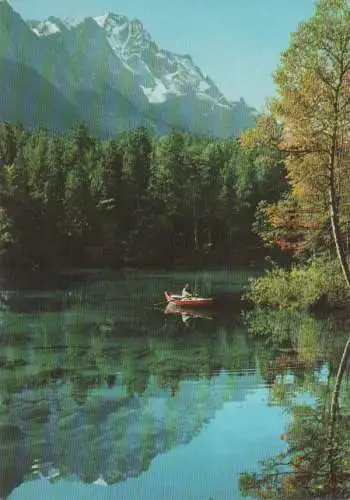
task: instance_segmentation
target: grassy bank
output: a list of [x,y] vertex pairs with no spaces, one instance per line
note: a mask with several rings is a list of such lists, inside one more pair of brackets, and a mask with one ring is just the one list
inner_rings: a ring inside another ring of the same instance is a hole
[[295,264],[289,269],[273,265],[272,269],[267,270],[264,275],[256,279],[251,280],[245,298],[260,306],[265,306],[283,309],[300,310],[315,309],[319,310],[343,307],[349,304],[349,292],[344,281],[338,261],[323,257],[319,257],[302,264]]

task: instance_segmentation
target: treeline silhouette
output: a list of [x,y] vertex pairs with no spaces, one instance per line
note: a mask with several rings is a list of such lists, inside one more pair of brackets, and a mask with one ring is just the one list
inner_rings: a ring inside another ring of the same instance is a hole
[[286,186],[280,160],[273,161],[264,151],[245,149],[235,139],[215,140],[175,131],[169,136],[155,138],[143,127],[125,133],[116,139],[101,140],[91,135],[84,123],[78,123],[65,134],[57,135],[42,129],[34,131],[26,130],[22,126],[3,123],[0,127],[0,154],[1,176],[0,201],[0,246],[2,258],[7,264],[31,268],[92,263],[120,266],[126,263],[171,265],[175,263],[207,262],[216,264],[251,260],[263,252],[260,240],[251,230],[257,203],[263,199],[271,202],[279,198]]

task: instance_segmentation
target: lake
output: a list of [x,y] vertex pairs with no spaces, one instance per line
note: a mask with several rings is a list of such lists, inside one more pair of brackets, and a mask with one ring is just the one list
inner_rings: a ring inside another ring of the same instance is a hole
[[[199,273],[125,270],[68,273],[55,282],[31,284],[19,289],[11,289],[7,283],[0,318],[0,497],[14,500],[71,499],[195,499],[218,500],[243,498],[239,488],[239,478],[243,472],[259,472],[260,461],[284,451],[287,445],[283,437],[291,418],[290,407],[298,400],[312,407],[328,381],[329,368],[325,351],[309,362],[292,363],[291,358],[280,356],[284,351],[250,332],[237,304],[207,312],[201,317],[164,313],[163,290],[179,292],[187,280],[202,293],[220,295],[241,293],[249,278],[259,273],[255,269]],[[304,353],[313,351],[309,340],[301,346]]]

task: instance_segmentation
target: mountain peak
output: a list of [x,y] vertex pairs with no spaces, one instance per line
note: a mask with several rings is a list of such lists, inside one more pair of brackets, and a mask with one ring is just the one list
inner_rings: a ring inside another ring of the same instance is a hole
[[108,25],[114,24],[118,24],[119,25],[128,22],[128,18],[126,16],[117,14],[110,12],[100,16],[93,17],[94,21],[102,28],[104,28]]
[[32,27],[33,32],[38,36],[50,36],[61,32],[61,30],[59,26],[49,18],[48,20],[39,23]]
[[130,21],[130,23],[134,28],[136,30],[142,31],[144,30],[142,22],[140,20],[135,18]]
[[140,37],[140,42],[146,43],[152,41],[150,34],[145,30],[142,23],[139,19],[135,19],[129,20],[126,16],[110,12],[103,15],[92,18],[95,23],[101,28],[105,30],[109,35],[115,37],[119,34],[126,30],[131,37]]
[[[96,128],[96,116],[99,116],[99,127],[110,134],[133,127],[146,117],[153,122],[158,131],[165,133],[174,127],[201,135],[224,137],[234,136],[248,126],[252,126],[252,110],[242,101],[235,103],[228,101],[212,80],[201,72],[189,54],[178,54],[161,48],[156,44],[139,19],[129,20],[126,16],[109,12],[99,16],[62,20],[51,15],[46,21],[30,21],[26,24],[19,15],[13,11],[7,0],[0,0],[0,53],[16,60],[22,60],[46,79],[74,104],[86,121]],[[15,16],[20,21],[15,23]],[[65,70],[73,67],[74,71]]]

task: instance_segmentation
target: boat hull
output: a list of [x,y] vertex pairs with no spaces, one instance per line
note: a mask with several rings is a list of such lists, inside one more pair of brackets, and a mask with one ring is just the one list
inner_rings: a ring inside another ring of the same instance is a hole
[[164,293],[166,301],[177,306],[182,307],[191,307],[189,308],[198,307],[206,307],[214,305],[214,298],[211,297],[207,298],[195,297],[187,298],[183,298],[179,295],[168,293],[166,290]]

